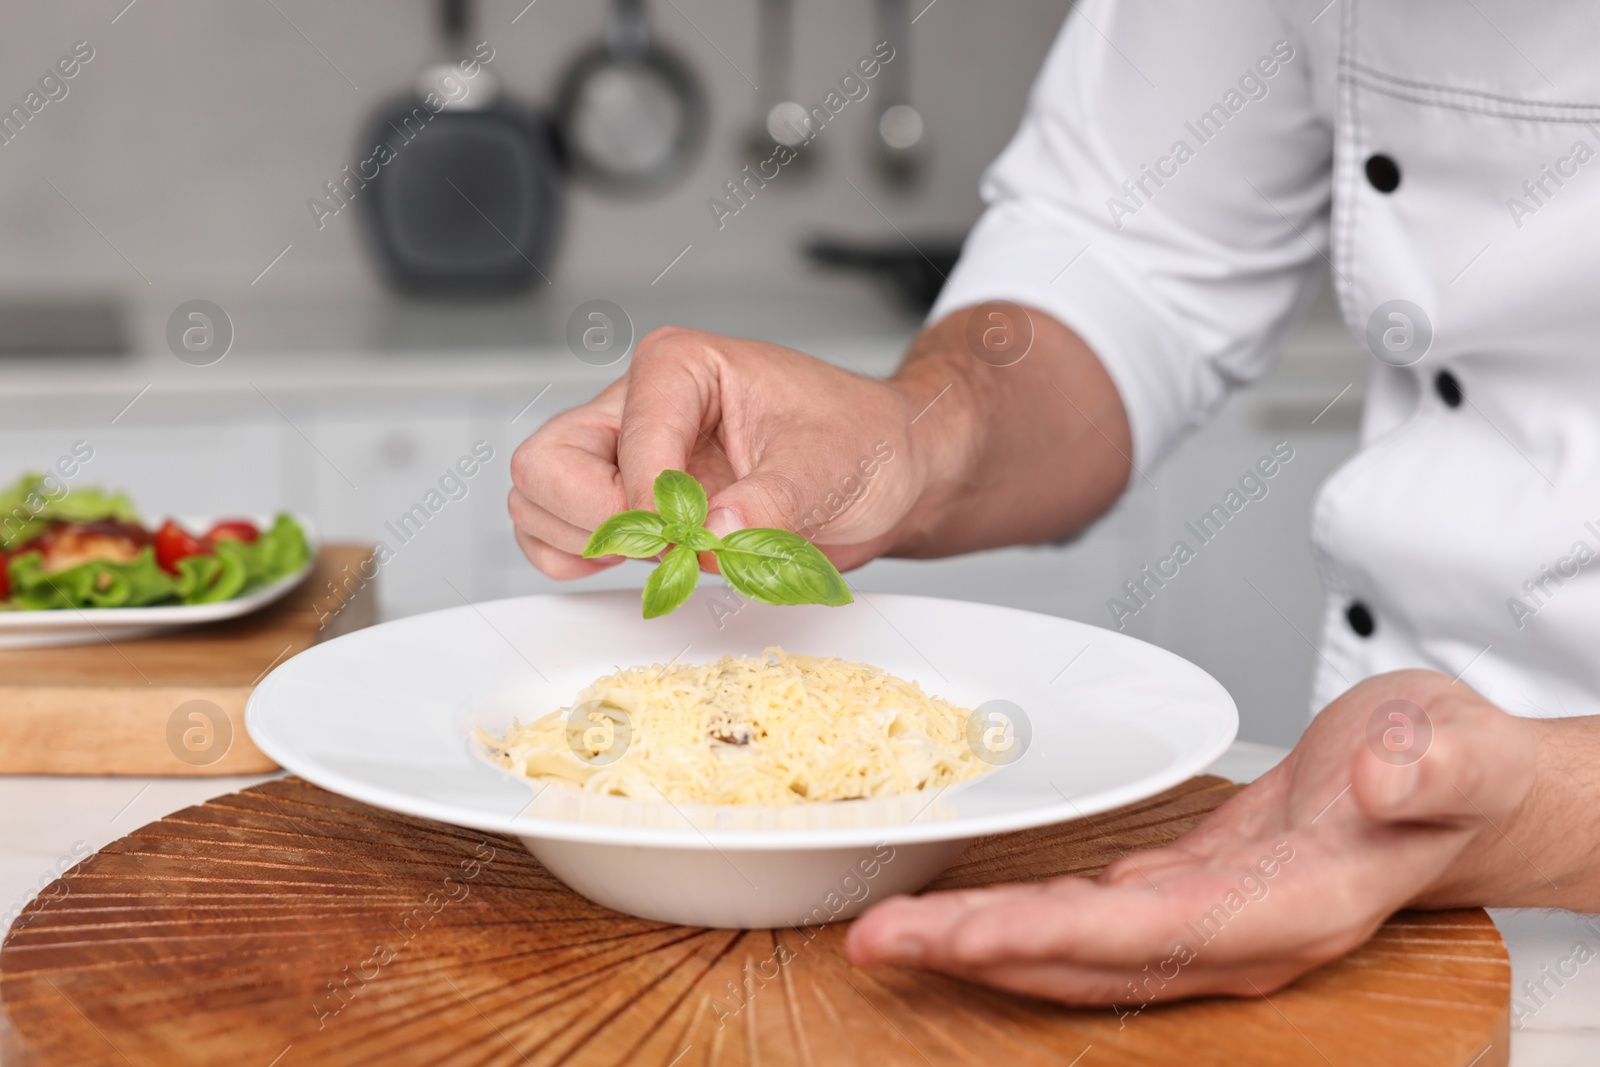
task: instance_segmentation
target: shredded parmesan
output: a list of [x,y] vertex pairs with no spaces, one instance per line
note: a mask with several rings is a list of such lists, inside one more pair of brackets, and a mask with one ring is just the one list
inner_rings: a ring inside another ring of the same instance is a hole
[[861,662],[788,654],[774,646],[758,657],[725,657],[714,663],[656,665],[623,669],[599,679],[580,693],[575,703],[526,724],[514,723],[503,739],[478,731],[492,759],[511,771],[534,779],[570,784],[588,792],[685,803],[777,805],[898,795],[954,784],[990,769],[966,743],[969,711],[924,693],[918,685]]

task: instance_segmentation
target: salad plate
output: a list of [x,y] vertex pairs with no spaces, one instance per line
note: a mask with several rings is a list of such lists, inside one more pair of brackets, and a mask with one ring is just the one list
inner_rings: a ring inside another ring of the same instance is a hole
[[[637,591],[537,596],[474,604],[385,623],[311,647],[278,667],[254,690],[246,710],[246,725],[255,744],[279,764],[317,785],[385,809],[516,837],[554,874],[584,896],[622,912],[690,926],[767,927],[847,917],[884,895],[920,889],[981,836],[1084,818],[1155,795],[1206,769],[1233,741],[1239,724],[1234,703],[1223,687],[1193,663],[1134,638],[1067,619],[983,604],[858,591],[852,605],[775,607],[742,600],[728,590],[700,588],[671,619],[641,619]],[[873,664],[965,709],[1006,707],[1009,754],[983,775],[948,788],[892,797],[781,806],[691,805],[598,794],[516,776],[487,759],[477,731],[500,737],[512,725],[567,707],[589,682],[622,667],[755,655],[771,647]]]
[[261,609],[282,598],[306,578],[315,563],[316,543],[307,539],[312,549],[304,563],[283,577],[242,596],[219,602],[187,605],[178,604],[125,608],[70,608],[41,611],[0,611],[0,650],[62,646],[129,639],[241,617]]
[[0,490],[0,649],[65,645],[123,639],[244,616],[282,597],[310,573],[317,553],[305,519],[290,515],[167,518],[157,526],[146,526],[126,495],[93,488],[68,488],[47,475],[31,474]]

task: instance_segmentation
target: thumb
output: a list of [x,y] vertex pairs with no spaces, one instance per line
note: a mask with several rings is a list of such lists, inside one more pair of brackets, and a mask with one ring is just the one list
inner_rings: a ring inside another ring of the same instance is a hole
[[787,450],[769,450],[755,469],[715,494],[709,502],[708,528],[719,537],[743,528],[770,527],[794,531],[809,538],[814,537],[825,516],[820,504],[824,490],[809,488],[809,483],[818,480],[816,475],[807,475],[801,458],[786,454]]
[[629,507],[653,510],[653,484],[664,469],[686,470],[697,441],[718,423],[720,394],[717,375],[709,357],[709,346],[693,331],[662,328],[651,333],[640,344],[629,372],[626,396],[617,443],[617,464]]
[[1360,807],[1371,817],[1382,821],[1472,824],[1498,820],[1514,812],[1532,787],[1535,768],[1535,740],[1528,722],[1500,710],[1469,691],[1464,698],[1450,697],[1429,702],[1428,710],[1408,701],[1391,701],[1374,714],[1380,726],[1393,721],[1395,729],[1411,730],[1411,746],[1398,754],[1383,743],[1380,727],[1369,727],[1366,744],[1359,748],[1352,769],[1352,791]]

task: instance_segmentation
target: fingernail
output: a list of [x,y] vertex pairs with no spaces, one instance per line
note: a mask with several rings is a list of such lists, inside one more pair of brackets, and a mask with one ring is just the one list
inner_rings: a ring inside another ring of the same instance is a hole
[[892,961],[906,963],[918,963],[923,959],[925,948],[921,939],[908,935],[902,935],[887,942],[883,947],[883,957]]
[[744,527],[737,514],[730,508],[722,507],[712,511],[707,518],[705,525],[715,536],[723,537]]

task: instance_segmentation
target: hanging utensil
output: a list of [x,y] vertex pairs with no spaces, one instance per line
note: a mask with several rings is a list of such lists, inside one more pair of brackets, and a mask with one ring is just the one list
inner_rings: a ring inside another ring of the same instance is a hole
[[[807,142],[809,134],[809,115],[805,105],[794,99],[791,91],[793,48],[793,0],[760,0],[758,31],[758,75],[759,82],[757,115],[748,139],[748,151],[754,158],[763,159],[771,155],[776,144],[795,150]],[[786,167],[791,172],[811,167],[816,150],[808,148],[807,152],[796,156]]]
[[878,88],[880,102],[874,131],[875,159],[881,174],[892,185],[906,187],[915,183],[922,171],[925,153],[924,123],[920,112],[911,105],[909,97],[910,53],[909,55],[910,21],[907,0],[877,0],[879,39],[889,42],[896,60],[886,65]]
[[577,177],[604,191],[617,194],[637,194],[660,190],[685,172],[704,143],[707,121],[706,103],[697,80],[685,62],[655,44],[642,0],[613,0],[603,42],[579,58],[566,75],[557,96],[558,129],[569,166]]
[[370,245],[389,283],[412,293],[478,295],[517,293],[535,281],[547,282],[562,211],[561,177],[549,124],[545,117],[506,98],[490,68],[495,50],[485,41],[468,50],[469,0],[439,0],[442,60],[419,73],[413,92],[381,106],[366,128],[355,167],[346,167],[337,184],[329,182],[329,215],[341,211],[349,199],[359,200]]

